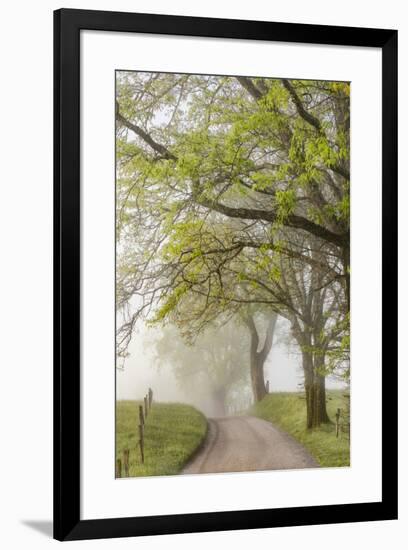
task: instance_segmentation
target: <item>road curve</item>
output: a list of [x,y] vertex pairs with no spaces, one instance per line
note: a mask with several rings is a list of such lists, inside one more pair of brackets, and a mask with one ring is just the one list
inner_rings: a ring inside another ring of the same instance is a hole
[[206,439],[201,449],[186,466],[181,473],[186,474],[230,472],[273,470],[313,468],[318,467],[317,463],[304,447],[289,435],[265,420],[249,416],[241,416],[209,419],[209,427]]

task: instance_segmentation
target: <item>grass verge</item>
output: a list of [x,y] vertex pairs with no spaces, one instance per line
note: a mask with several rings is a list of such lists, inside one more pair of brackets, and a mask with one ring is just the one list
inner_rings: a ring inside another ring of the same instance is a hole
[[188,460],[204,439],[207,429],[207,421],[203,414],[191,406],[177,403],[154,403],[146,421],[145,430],[145,464],[141,463],[138,428],[139,420],[138,406],[142,403],[138,401],[116,401],[116,458],[122,459],[124,449],[130,449],[129,464],[129,477],[143,476],[173,475],[179,473]]
[[[306,407],[303,394],[297,393],[282,392],[269,394],[260,402],[255,404],[250,410],[250,414],[264,419],[273,423],[278,427],[285,431],[305,446],[322,467],[338,467],[350,465],[350,447],[348,435],[342,433],[336,438],[334,424],[323,424],[320,428],[313,430],[306,430]],[[334,423],[336,410],[345,406],[343,391],[339,390],[329,390],[327,394],[327,410],[330,418]]]

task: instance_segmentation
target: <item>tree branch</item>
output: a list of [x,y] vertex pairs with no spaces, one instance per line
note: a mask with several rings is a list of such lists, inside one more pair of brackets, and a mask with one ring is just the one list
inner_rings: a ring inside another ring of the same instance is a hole
[[164,158],[170,160],[177,160],[177,157],[169,151],[166,147],[161,144],[157,142],[146,132],[142,128],[131,122],[121,115],[119,111],[118,104],[116,104],[116,117],[117,121],[132,131],[146,143],[155,151],[160,154]]
[[[289,93],[300,117],[313,127],[319,132],[323,131],[322,130],[321,123],[319,119],[314,116],[305,109],[302,102],[293,86],[288,79],[282,79],[282,83],[283,85]],[[350,175],[349,171],[339,164],[334,165],[330,168],[336,173],[348,180],[350,179]]]
[[[198,192],[199,186],[196,182],[193,191],[193,198],[201,205],[218,212],[228,217],[246,219],[267,221],[274,223],[277,219],[275,210],[265,210],[242,208],[233,208],[211,199],[208,199]],[[307,219],[297,215],[291,214],[285,219],[285,225],[297,229],[301,229],[310,233],[339,247],[344,247],[348,241],[348,234],[341,235],[333,232]],[[116,104],[116,117],[119,122],[132,131],[148,144],[153,150],[160,154],[163,158],[176,161],[177,157],[163,145],[157,142],[141,128],[128,120],[120,114],[118,104]]]
[[[194,200],[203,206],[216,211],[228,217],[255,220],[261,220],[275,223],[277,218],[275,210],[266,210],[232,207],[204,197],[196,192],[194,193]],[[307,219],[297,215],[293,214],[286,217],[284,225],[297,229],[301,229],[337,246],[342,248],[347,245],[349,239],[348,234],[337,234]]]
[[255,85],[251,79],[247,77],[236,77],[236,79],[248,92],[254,99],[259,100],[264,96],[264,93],[259,90]]
[[298,114],[307,122],[311,125],[317,130],[320,131],[321,129],[321,124],[319,120],[308,112],[304,107],[296,91],[290,82],[286,79],[282,79],[283,85],[289,93],[296,107]]

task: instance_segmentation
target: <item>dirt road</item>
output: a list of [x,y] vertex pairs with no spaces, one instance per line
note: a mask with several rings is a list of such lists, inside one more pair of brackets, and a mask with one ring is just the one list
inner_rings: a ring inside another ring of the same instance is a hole
[[209,429],[206,440],[202,448],[184,469],[182,473],[186,474],[228,472],[280,469],[298,469],[319,467],[316,462],[304,447],[287,434],[276,428],[270,423],[261,419],[248,416],[209,419]]

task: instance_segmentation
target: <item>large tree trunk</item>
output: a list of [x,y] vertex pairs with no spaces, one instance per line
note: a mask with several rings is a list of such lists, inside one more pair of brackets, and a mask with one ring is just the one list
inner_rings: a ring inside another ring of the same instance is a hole
[[313,425],[316,427],[323,423],[328,423],[330,420],[327,413],[326,402],[325,373],[325,355],[321,352],[317,352],[314,356],[314,362],[313,360],[314,370],[313,369],[314,377],[313,385],[314,389],[314,410],[313,414],[314,420]]
[[311,352],[305,351],[303,354],[303,364],[305,384],[306,408],[307,413],[306,418],[307,429],[312,429],[320,426],[321,423],[326,423],[330,422],[327,412],[326,401],[325,376],[317,371],[314,362],[320,364],[324,359],[320,358],[316,361]]
[[250,355],[250,375],[254,400],[257,401],[261,401],[267,393],[264,377],[264,364],[272,346],[273,336],[278,315],[273,311],[269,319],[264,345],[261,350],[258,352],[259,340],[259,335],[253,318],[250,314],[246,319],[246,323],[250,331],[251,338]]
[[265,384],[264,375],[264,361],[260,358],[258,353],[251,353],[250,362],[250,375],[253,394],[255,401],[261,401],[267,393]]
[[325,376],[317,374],[315,377],[316,395],[316,399],[315,406],[317,409],[316,419],[319,425],[321,423],[329,423],[330,419],[327,412],[326,399],[326,395]]
[[315,397],[314,386],[313,363],[313,359],[311,354],[307,350],[302,352],[303,365],[304,377],[304,381],[306,404],[306,421],[307,429],[312,429],[314,426],[314,411],[315,407],[314,403]]
[[309,398],[308,423],[307,427],[310,429],[318,427],[323,423],[329,423],[330,421],[327,412],[326,403],[325,380],[324,376],[316,375],[313,383],[309,388]]

